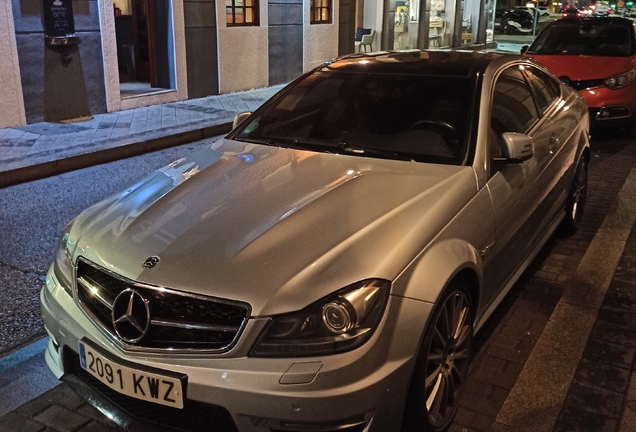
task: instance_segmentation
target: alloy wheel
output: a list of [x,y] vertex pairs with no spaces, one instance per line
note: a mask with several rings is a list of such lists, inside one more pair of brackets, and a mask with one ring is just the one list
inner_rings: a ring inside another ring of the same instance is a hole
[[472,320],[470,303],[466,295],[461,291],[456,291],[449,295],[441,306],[439,314],[435,323],[426,361],[425,386],[425,407],[429,422],[434,428],[441,428],[445,426],[455,413],[458,405],[458,399],[467,376],[472,342]]
[[579,227],[583,214],[583,210],[585,205],[587,192],[587,160],[582,156],[576,170],[572,190],[572,198],[571,214],[570,216],[576,227]]

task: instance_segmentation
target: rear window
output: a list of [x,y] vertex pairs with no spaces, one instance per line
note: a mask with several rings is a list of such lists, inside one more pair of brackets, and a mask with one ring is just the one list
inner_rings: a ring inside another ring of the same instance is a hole
[[592,23],[575,21],[566,24],[562,22],[546,28],[532,45],[527,52],[534,54],[608,56],[631,56],[634,52],[634,32],[631,26],[598,20]]

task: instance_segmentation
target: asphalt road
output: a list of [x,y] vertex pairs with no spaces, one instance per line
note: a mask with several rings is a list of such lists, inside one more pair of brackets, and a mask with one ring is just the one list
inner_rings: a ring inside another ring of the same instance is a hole
[[44,335],[45,331],[41,322],[39,310],[39,292],[46,273],[53,259],[55,248],[61,231],[69,221],[87,207],[132,184],[150,172],[218,139],[217,137],[125,160],[97,166],[0,190],[0,357]]

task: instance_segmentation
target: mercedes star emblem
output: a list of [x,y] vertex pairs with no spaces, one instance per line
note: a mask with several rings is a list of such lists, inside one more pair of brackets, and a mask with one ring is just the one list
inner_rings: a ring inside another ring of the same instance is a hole
[[141,340],[147,332],[151,322],[149,301],[141,295],[138,291],[128,288],[118,294],[114,301],[111,316],[114,329],[117,335],[124,341],[130,343],[135,343]]
[[158,256],[153,256],[148,258],[143,262],[142,267],[145,268],[152,268],[155,266],[159,263],[160,259]]

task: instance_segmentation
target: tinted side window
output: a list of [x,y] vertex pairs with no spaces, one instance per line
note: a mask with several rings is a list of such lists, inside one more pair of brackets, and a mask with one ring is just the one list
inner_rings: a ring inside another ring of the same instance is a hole
[[528,79],[534,90],[538,106],[542,115],[547,109],[560,95],[560,90],[557,83],[552,78],[542,71],[538,69],[530,67],[525,69]]
[[499,123],[495,129],[498,133],[511,132],[526,133],[531,126],[538,120],[539,116],[531,90],[522,73],[518,66],[513,66],[503,71],[497,79],[494,92],[492,107],[491,123]]

